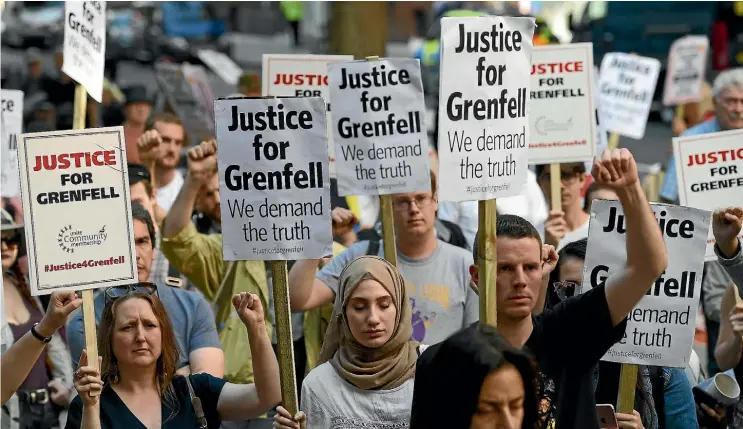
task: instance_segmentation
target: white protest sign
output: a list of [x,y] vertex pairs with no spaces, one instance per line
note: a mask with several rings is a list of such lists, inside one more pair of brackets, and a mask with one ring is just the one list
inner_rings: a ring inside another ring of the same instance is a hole
[[330,185],[327,167],[328,163],[325,102],[321,97],[262,99],[258,98],[220,99],[215,102],[215,115],[217,119],[218,163],[223,236],[223,260],[284,260],[317,259],[332,255],[332,235],[330,217]]
[[704,80],[707,62],[707,55],[709,47],[709,39],[705,36],[685,36],[675,41],[672,45],[669,53],[667,73],[664,88],[663,105],[678,105],[697,101],[701,99],[701,91]]
[[[691,208],[660,204],[651,204],[663,235],[668,254],[668,266],[664,273],[650,286],[648,291],[630,313],[624,337],[609,350],[601,360],[620,363],[676,367],[686,367],[694,341],[697,311],[701,290],[705,244],[711,221],[711,212]],[[625,264],[627,259],[626,246],[626,223],[620,201],[595,200],[592,205],[588,242],[582,283],[584,292],[603,284],[608,277],[618,272]]]
[[660,62],[656,59],[621,53],[607,53],[602,60],[600,71],[601,71],[598,90],[600,99],[599,108],[601,112],[601,119],[605,129],[610,133],[614,133],[638,140],[643,138],[652,101],[660,69]]
[[[306,96],[323,97],[327,104],[327,124],[333,124],[331,108],[329,104],[330,98],[327,65],[331,63],[351,61],[354,59],[353,55],[297,55],[275,54],[264,54],[262,65],[262,92],[264,96]],[[329,169],[330,177],[335,177],[335,149],[332,137],[332,127],[328,127],[328,151],[330,160]]]
[[[712,211],[733,206],[738,207],[743,206],[743,136],[743,129],[685,137],[673,138],[674,161],[676,166],[679,200],[681,205]],[[710,230],[705,260],[716,260],[713,235]]]
[[537,46],[532,54],[531,86],[529,108],[530,129],[529,140],[529,164],[537,164],[580,162],[594,159],[596,148],[596,135],[594,115],[595,109],[592,72],[593,64],[593,48],[591,43],[579,43],[575,44]]
[[235,63],[230,57],[221,52],[208,49],[203,49],[198,51],[197,56],[202,61],[216,74],[227,83],[231,85],[237,85],[243,72],[242,68]]
[[123,127],[116,127],[23,134],[19,140],[19,154],[22,196],[31,291],[33,295],[48,294],[57,289],[89,289],[136,283],[138,279],[134,239],[134,224],[132,220]]
[[106,5],[104,1],[66,1],[65,6],[63,62],[62,71],[73,79],[79,84],[84,86],[90,96],[100,103],[102,99],[102,91],[104,72],[106,37]]
[[533,32],[536,24],[533,17],[489,17],[442,18],[439,121],[439,197],[441,201],[461,201],[480,200],[519,195],[526,184],[530,127],[528,112]]
[[24,95],[23,91],[2,89],[0,92],[0,104],[2,108],[0,119],[0,137],[2,146],[1,173],[0,190],[3,197],[14,197],[19,195],[20,191],[20,180],[18,166],[18,145],[17,141],[19,136],[22,132],[23,120],[23,107]]
[[336,158],[336,169],[339,195],[380,195],[397,193],[429,191],[431,187],[428,159],[428,138],[425,123],[425,107],[419,62],[415,59],[395,58],[386,58],[373,61],[336,62],[328,64],[328,81],[334,114],[332,124]]

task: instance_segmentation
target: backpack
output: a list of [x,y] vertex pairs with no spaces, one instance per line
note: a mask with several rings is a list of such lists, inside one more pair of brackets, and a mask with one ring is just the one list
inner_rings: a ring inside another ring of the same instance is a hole
[[[437,234],[437,238],[447,243],[464,249],[470,251],[467,241],[460,227],[452,222],[440,219],[436,219],[435,228]],[[367,250],[367,255],[377,255],[380,240],[382,239],[380,232],[381,228],[374,227],[360,232],[357,235],[359,241],[367,240],[370,241],[369,250]],[[373,244],[377,250],[371,251]]]

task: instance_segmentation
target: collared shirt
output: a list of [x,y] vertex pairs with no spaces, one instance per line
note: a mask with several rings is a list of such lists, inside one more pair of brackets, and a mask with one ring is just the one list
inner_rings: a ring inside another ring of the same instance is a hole
[[[677,201],[679,197],[675,161],[675,156],[672,154],[668,163],[665,180],[660,192],[660,196],[665,199],[671,201]],[[679,136],[683,137],[713,133],[721,131],[717,119],[712,119],[697,125],[687,130]]]

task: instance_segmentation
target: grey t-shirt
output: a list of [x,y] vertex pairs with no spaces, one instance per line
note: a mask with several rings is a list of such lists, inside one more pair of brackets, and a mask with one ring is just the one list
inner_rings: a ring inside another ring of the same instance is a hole
[[[406,257],[398,248],[398,267],[409,285],[408,292],[412,310],[413,339],[428,345],[433,345],[443,341],[453,334],[479,320],[479,299],[469,286],[469,268],[473,262],[472,254],[463,249],[438,240],[436,250],[429,257],[421,259],[413,259]],[[316,277],[337,293],[340,273],[349,262],[367,253],[369,241],[360,241],[335,257],[317,273]],[[383,245],[380,241],[378,255],[383,257]]]
[[410,379],[394,389],[386,390],[361,390],[350,384],[340,376],[330,363],[326,362],[312,370],[304,380],[301,395],[302,408],[307,415],[307,429],[354,429],[358,428],[379,429],[404,429],[409,428],[414,386],[414,379]]

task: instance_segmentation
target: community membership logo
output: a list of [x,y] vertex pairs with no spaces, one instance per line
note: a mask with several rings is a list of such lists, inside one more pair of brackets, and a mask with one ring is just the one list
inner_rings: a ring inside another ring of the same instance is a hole
[[98,246],[105,242],[107,237],[106,226],[105,224],[98,232],[86,234],[80,229],[74,229],[70,224],[61,229],[58,235],[58,246],[68,253],[74,253],[75,248],[87,246]]
[[564,121],[559,121],[548,118],[545,116],[540,116],[535,123],[535,128],[537,133],[544,136],[554,132],[565,132],[571,130],[573,127],[573,118],[572,116],[568,119]]

